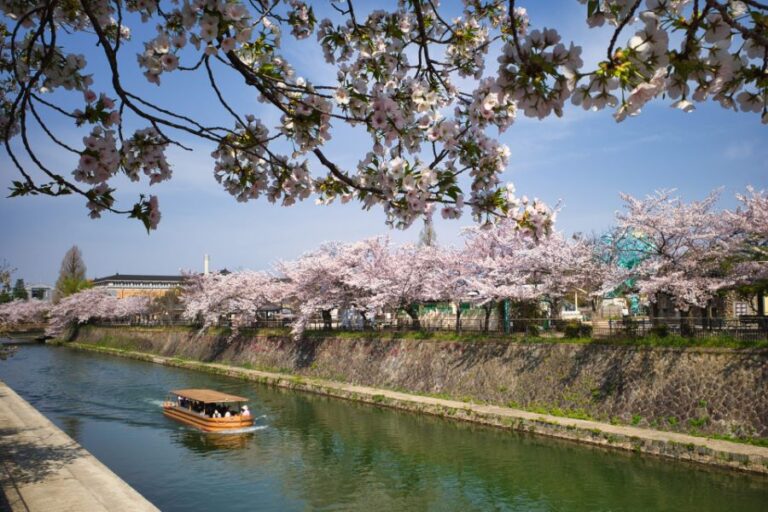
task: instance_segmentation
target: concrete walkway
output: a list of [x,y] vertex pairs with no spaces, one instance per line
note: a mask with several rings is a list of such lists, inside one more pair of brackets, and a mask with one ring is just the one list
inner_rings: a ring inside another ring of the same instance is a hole
[[264,383],[270,385],[332,396],[336,397],[460,420],[576,441],[582,443],[651,454],[664,457],[768,475],[768,448],[678,433],[555,416],[498,406],[462,402],[309,377],[256,370],[216,363],[209,363],[78,343],[69,343],[70,347],[106,353],[177,367],[206,371]]
[[13,511],[51,512],[146,511],[158,511],[153,505],[30,405],[0,380],[0,486],[5,496],[5,504],[0,495],[0,509],[9,508]]

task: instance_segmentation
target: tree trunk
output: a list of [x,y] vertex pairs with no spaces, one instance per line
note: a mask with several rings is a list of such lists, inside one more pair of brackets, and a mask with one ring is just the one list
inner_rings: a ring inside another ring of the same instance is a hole
[[332,328],[332,321],[331,310],[322,310],[323,328],[327,330],[331,330]]
[[494,307],[494,303],[488,303],[483,306],[484,312],[485,310],[484,328],[484,332],[488,334],[489,330],[490,317]]
[[370,318],[368,317],[366,312],[362,311],[360,314],[362,318],[363,324],[363,330],[373,330],[373,322],[374,318]]
[[552,320],[557,320],[561,319],[561,299],[557,298],[552,298],[550,302],[551,308],[550,316]]
[[652,324],[655,328],[659,323],[659,315],[658,296],[655,296],[656,301],[651,301],[651,318]]
[[759,289],[757,297],[757,315],[761,317],[766,315],[765,300],[765,292]]
[[461,303],[457,303],[456,319],[456,323],[455,328],[457,333],[461,333]]
[[680,335],[687,337],[693,337],[693,330],[690,322],[692,314],[690,306],[686,312],[680,311]]
[[417,304],[413,303],[408,305],[405,309],[406,313],[410,316],[412,320],[411,327],[416,330],[420,330],[421,326],[419,316],[419,309]]

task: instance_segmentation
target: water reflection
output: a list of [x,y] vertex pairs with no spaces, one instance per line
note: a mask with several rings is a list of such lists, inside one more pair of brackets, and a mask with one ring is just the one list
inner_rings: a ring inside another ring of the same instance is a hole
[[241,450],[247,448],[249,444],[253,439],[254,433],[223,434],[209,433],[189,430],[182,433],[174,438],[174,441],[180,444],[190,450],[197,453],[204,453],[222,450]]

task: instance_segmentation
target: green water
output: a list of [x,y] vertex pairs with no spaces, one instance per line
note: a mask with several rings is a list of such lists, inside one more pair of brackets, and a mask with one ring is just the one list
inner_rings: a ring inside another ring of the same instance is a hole
[[[518,434],[273,388],[234,379],[57,347],[28,346],[0,365],[0,378],[162,510],[248,510],[252,511],[333,510],[393,511],[410,510],[457,511],[488,510],[553,511],[768,511],[768,478],[718,470],[628,453],[596,449],[550,439]],[[257,428],[248,434],[225,436],[199,433],[162,416],[159,405],[168,389],[203,386],[250,397]]]

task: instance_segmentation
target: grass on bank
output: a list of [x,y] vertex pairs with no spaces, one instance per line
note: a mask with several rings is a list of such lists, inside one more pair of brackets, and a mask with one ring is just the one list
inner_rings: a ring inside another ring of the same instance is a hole
[[458,343],[461,342],[468,343],[490,341],[500,341],[527,344],[568,344],[587,345],[591,344],[621,346],[674,347],[684,348],[689,347],[755,348],[768,348],[768,340],[749,341],[739,340],[731,336],[686,337],[671,334],[666,336],[647,335],[642,337],[622,337],[618,336],[602,338],[585,337],[541,336],[531,336],[523,334],[508,334],[471,332],[433,331],[383,331],[379,332],[353,331],[307,331],[304,336],[309,339],[316,338],[332,338],[358,340],[378,339],[383,340],[426,340]]

